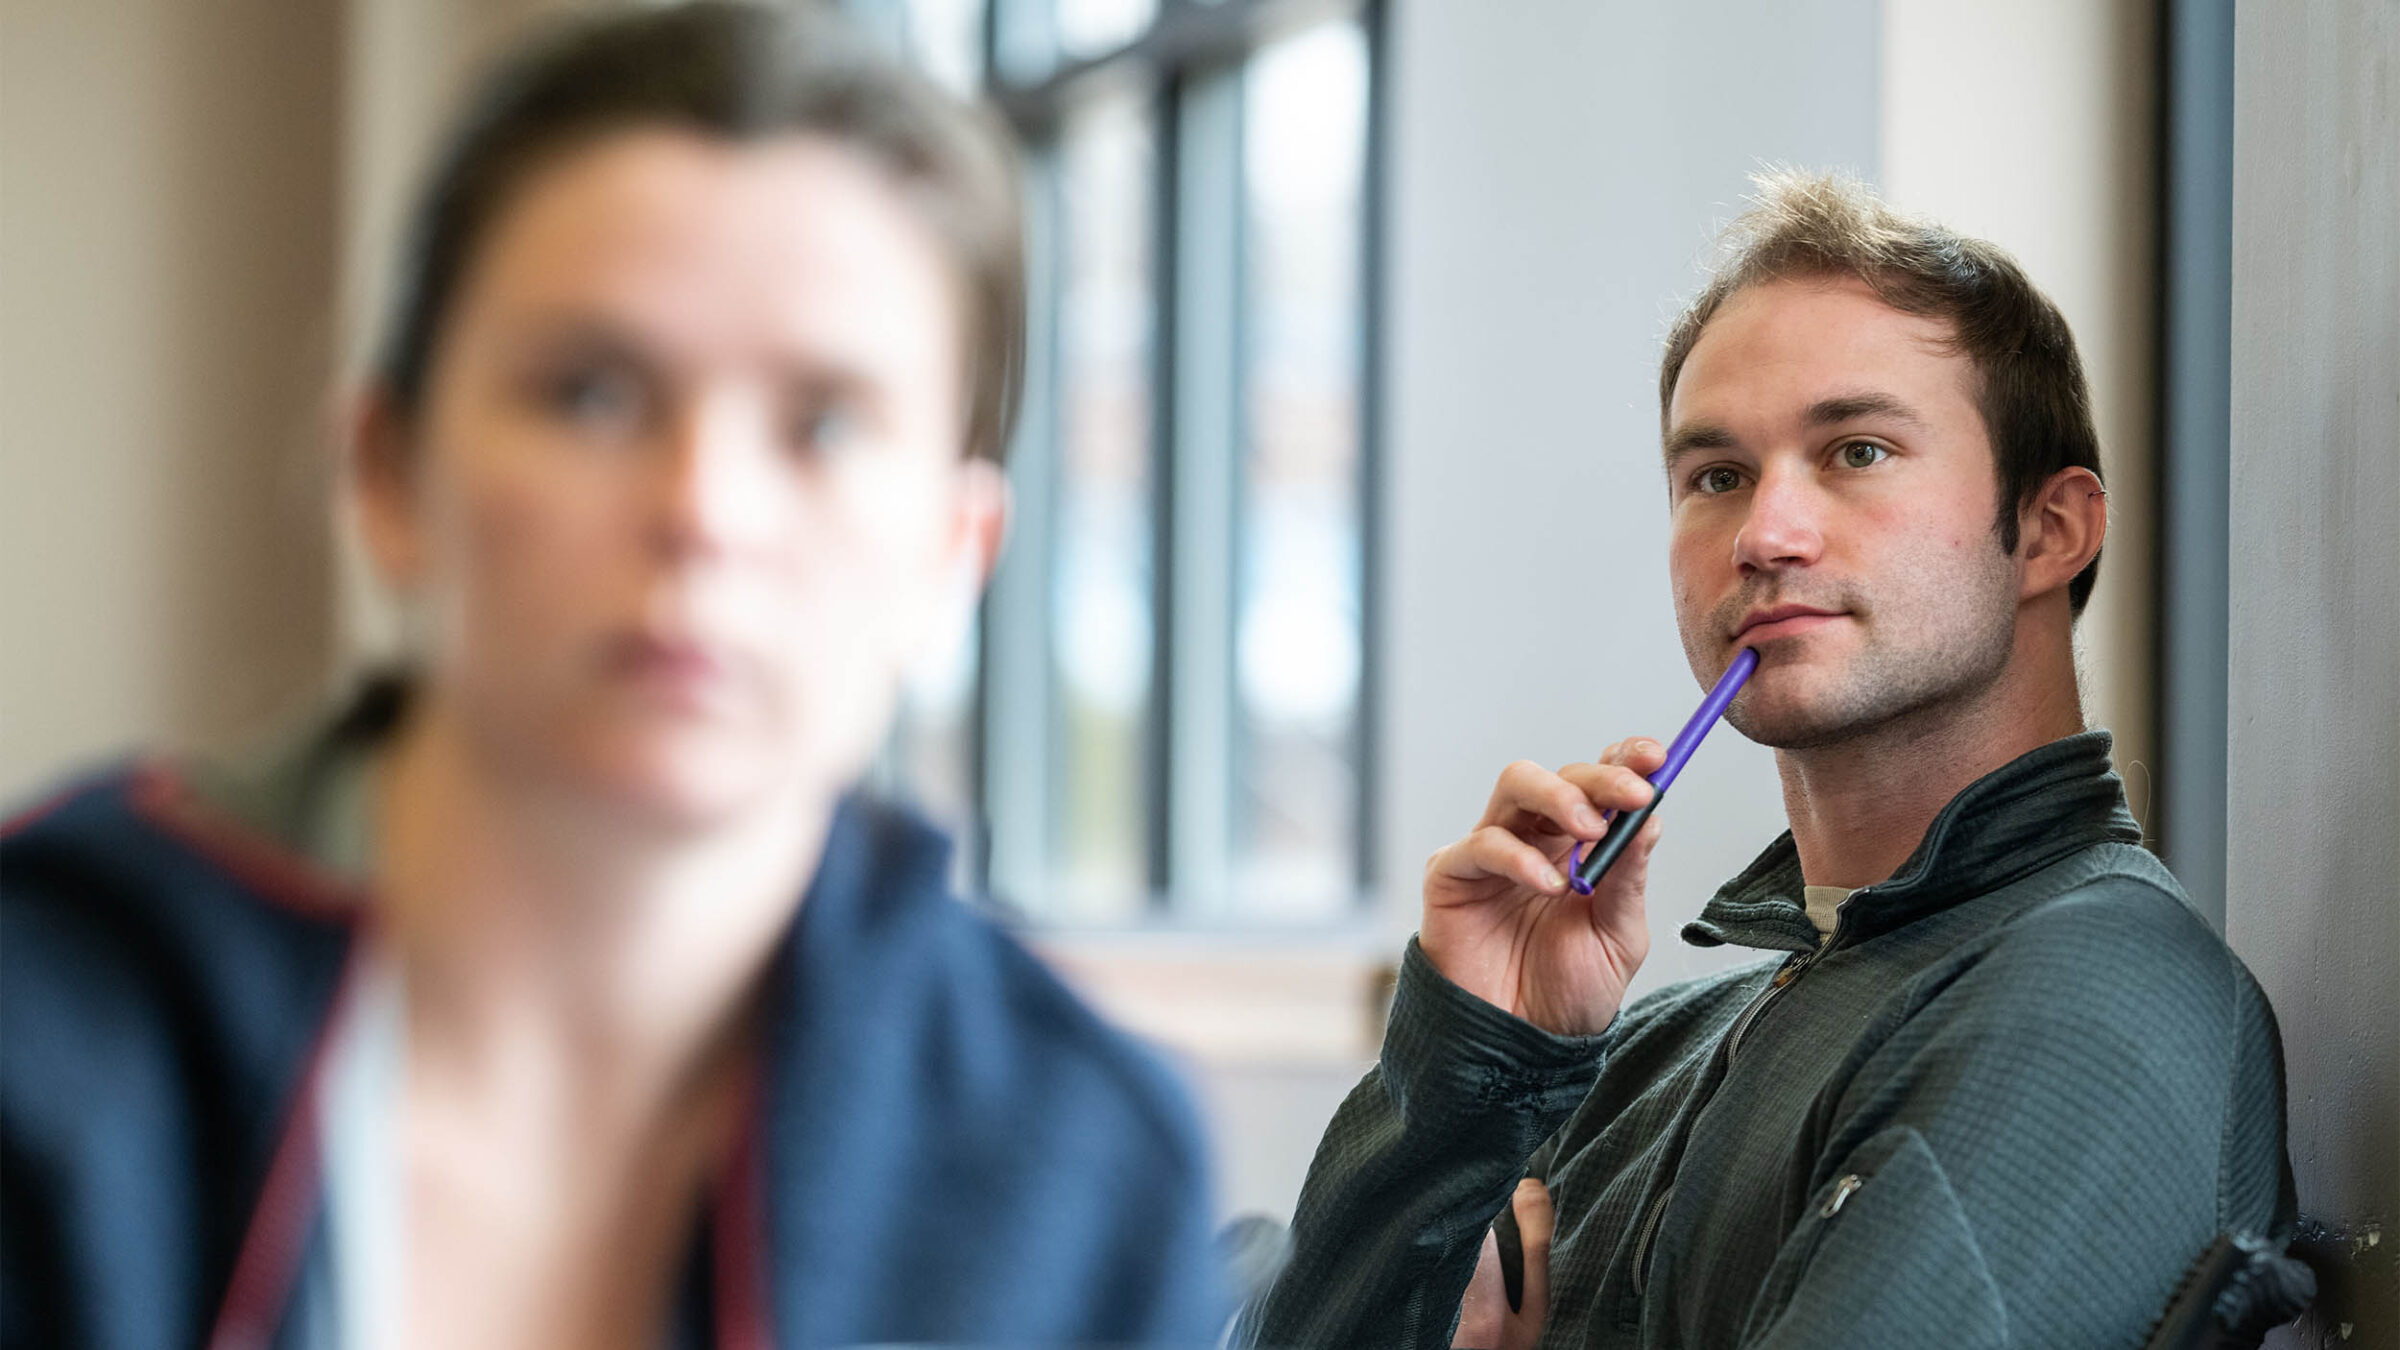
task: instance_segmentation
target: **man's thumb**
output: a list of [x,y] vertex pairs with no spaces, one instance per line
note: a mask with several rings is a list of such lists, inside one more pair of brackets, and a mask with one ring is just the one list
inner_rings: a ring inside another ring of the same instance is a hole
[[1554,1221],[1553,1201],[1543,1181],[1529,1176],[1520,1182],[1511,1201],[1519,1232],[1523,1267],[1523,1294],[1521,1312],[1511,1318],[1512,1344],[1530,1347],[1540,1336],[1548,1309],[1548,1277]]

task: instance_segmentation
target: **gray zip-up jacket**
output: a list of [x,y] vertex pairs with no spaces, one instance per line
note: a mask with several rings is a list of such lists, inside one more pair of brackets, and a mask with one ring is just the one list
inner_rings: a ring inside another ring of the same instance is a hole
[[2278,1033],[2263,992],[2147,850],[2108,764],[2109,736],[2094,731],[2045,745],[1967,787],[1942,811],[1895,877],[1852,894],[1822,948],[1804,912],[1797,856],[1788,833],[1715,895],[1684,939],[1783,952],[1777,959],[1667,988],[1629,1005],[1599,1036],[1556,1037],[1452,986],[1411,942],[1379,1063],[1341,1106],[1320,1147],[1296,1210],[1292,1261],[1242,1319],[1242,1339],[1269,1346],[1446,1347],[1486,1230],[1522,1175],[1545,1176],[1557,1210],[1544,1347],[2045,1347],[2138,1345],[2189,1265],[2222,1229],[2287,1234],[2293,1219]]

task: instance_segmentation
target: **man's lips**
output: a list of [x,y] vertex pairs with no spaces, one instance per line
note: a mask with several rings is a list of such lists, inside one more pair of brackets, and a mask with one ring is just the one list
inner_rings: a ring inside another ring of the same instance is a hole
[[1840,613],[1806,606],[1786,605],[1758,611],[1746,617],[1735,633],[1733,640],[1736,645],[1747,645],[1799,635],[1844,616]]

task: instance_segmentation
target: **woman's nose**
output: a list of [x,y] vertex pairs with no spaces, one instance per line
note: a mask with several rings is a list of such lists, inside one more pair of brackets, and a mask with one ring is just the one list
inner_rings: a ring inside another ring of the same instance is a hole
[[778,507],[792,489],[777,472],[776,452],[765,419],[739,407],[702,403],[680,417],[672,429],[658,469],[654,516],[659,544],[676,553],[732,552],[770,537]]

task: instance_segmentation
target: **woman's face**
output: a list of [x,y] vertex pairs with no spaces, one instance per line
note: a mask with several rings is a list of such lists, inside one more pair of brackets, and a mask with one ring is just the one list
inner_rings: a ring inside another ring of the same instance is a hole
[[539,171],[492,224],[453,300],[417,417],[368,416],[359,496],[366,533],[380,568],[422,611],[431,699],[458,719],[476,755],[527,786],[565,789],[697,825],[792,791],[830,792],[861,772],[887,729],[900,671],[945,625],[959,622],[998,543],[1006,492],[996,466],[962,457],[967,408],[959,287],[941,247],[878,168],[833,142],[803,136],[735,145],[669,129],[618,133]]

